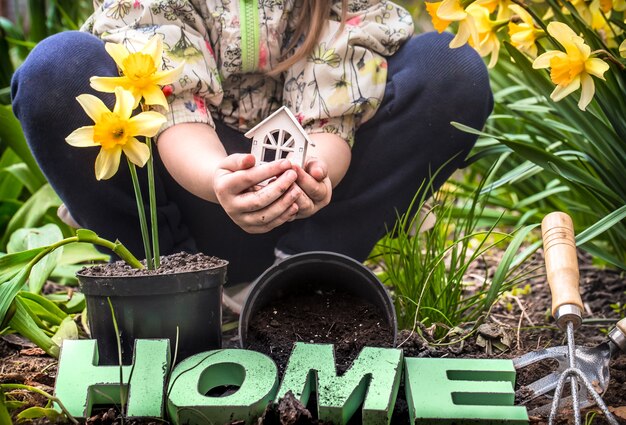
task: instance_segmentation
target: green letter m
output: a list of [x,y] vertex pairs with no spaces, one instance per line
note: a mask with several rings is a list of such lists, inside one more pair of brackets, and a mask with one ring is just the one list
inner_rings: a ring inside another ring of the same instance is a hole
[[307,405],[311,392],[317,393],[318,417],[322,420],[344,425],[362,404],[362,425],[389,424],[400,383],[403,356],[402,351],[397,349],[365,347],[361,352],[349,370],[342,376],[337,376],[332,345],[319,345],[296,343],[293,350],[278,393],[281,398],[290,390],[302,403]]

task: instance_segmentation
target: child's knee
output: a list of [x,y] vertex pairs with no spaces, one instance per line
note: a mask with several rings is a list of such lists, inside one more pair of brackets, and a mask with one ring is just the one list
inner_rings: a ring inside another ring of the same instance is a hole
[[111,76],[117,75],[117,68],[111,57],[107,54],[102,41],[90,34],[77,31],[68,31],[53,35],[41,41],[33,50],[14,74],[11,84],[12,103],[15,114],[20,120],[29,118],[34,119],[42,114],[46,114],[51,108],[61,109],[70,102],[74,102],[77,95],[84,93],[93,93],[89,86],[89,78],[94,75]]
[[389,62],[390,81],[396,86],[395,93],[403,93],[407,101],[414,101],[421,96],[429,97],[434,108],[437,104],[462,103],[490,111],[492,106],[492,97],[487,69],[483,60],[474,49],[467,45],[453,49],[448,46],[453,37],[448,33],[429,32],[411,38]]

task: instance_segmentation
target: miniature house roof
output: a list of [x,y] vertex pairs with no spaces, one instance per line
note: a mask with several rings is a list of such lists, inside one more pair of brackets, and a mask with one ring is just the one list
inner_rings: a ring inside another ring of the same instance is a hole
[[257,163],[261,163],[283,158],[288,157],[294,163],[302,166],[306,157],[306,151],[309,144],[313,145],[307,134],[294,116],[288,108],[283,106],[246,133],[245,136],[253,139],[251,152],[257,159]]
[[277,110],[247,132],[244,134],[248,138],[253,138],[259,134],[264,135],[279,128],[283,128],[287,131],[292,130],[291,134],[295,135],[294,133],[300,134],[306,139],[309,144],[313,145],[305,131],[299,123],[297,119],[293,114],[286,106],[283,106]]

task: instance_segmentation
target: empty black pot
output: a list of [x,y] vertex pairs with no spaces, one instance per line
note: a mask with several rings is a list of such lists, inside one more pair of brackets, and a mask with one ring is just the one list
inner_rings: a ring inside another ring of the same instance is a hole
[[97,340],[99,352],[100,364],[110,365],[119,364],[117,349],[117,342],[110,308],[107,299],[111,300],[120,333],[123,364],[131,364],[134,339],[168,338],[173,356],[176,345],[178,327],[177,362],[197,353],[214,349],[221,348],[221,304],[222,290],[226,275],[226,261],[223,265],[205,270],[171,274],[143,276],[91,276],[77,274],[81,289],[86,298],[88,321],[92,338]]
[[266,270],[256,281],[243,307],[239,323],[239,332],[241,348],[247,347],[249,323],[258,311],[269,304],[273,300],[313,289],[333,289],[366,300],[378,308],[393,334],[393,340],[395,346],[397,334],[397,322],[394,305],[384,286],[379,280],[367,267],[351,258],[341,254],[324,251],[314,251],[291,256]]

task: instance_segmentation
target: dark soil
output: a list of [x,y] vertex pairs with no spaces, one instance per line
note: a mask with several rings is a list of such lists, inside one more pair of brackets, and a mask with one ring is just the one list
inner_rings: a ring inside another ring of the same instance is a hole
[[334,344],[337,370],[341,374],[348,369],[363,347],[367,346],[384,347],[392,347],[394,342],[393,332],[385,322],[384,316],[373,304],[348,294],[319,290],[312,292],[304,292],[275,300],[257,312],[250,321],[247,344],[245,348],[261,352],[271,357],[278,366],[281,377],[287,363],[294,342],[302,341],[309,343]]
[[[80,270],[79,273],[86,276],[105,276],[109,277],[122,276],[139,276],[162,275],[191,272],[211,269],[225,265],[227,261],[200,253],[192,254],[182,252],[174,254],[160,257],[160,264],[159,268],[150,270],[146,268],[142,269],[137,269],[132,267],[123,261],[118,261],[105,264],[86,267]],[[141,262],[146,265],[145,259]]]
[[[429,329],[401,330],[396,341],[406,357],[418,357],[512,358],[537,349],[565,344],[565,334],[555,326],[550,314],[550,294],[541,268],[519,286],[530,285],[528,293],[508,295],[493,308],[484,326],[457,344],[437,347],[429,337]],[[323,293],[294,309],[287,301],[270,306],[265,317],[255,321],[260,337],[256,348],[273,356],[282,371],[294,341],[333,342],[337,347],[339,369],[344,371],[361,346],[389,346],[389,340],[379,338],[389,332],[374,321],[366,326],[364,311],[374,314],[367,306],[357,307],[363,310],[346,319],[344,336],[339,336],[339,317],[347,307],[335,303],[345,297],[334,296],[325,298]],[[622,272],[598,268],[592,265],[588,256],[581,256],[581,294],[585,304],[584,323],[575,336],[577,345],[594,346],[604,341],[606,329],[626,314],[626,309],[619,307],[626,305],[626,275]],[[10,336],[0,339],[0,382],[12,382],[27,383],[51,392],[56,372],[56,361],[22,339]],[[258,425],[279,424],[321,424],[311,413],[316,411],[314,406],[303,406],[291,396],[277,404],[269,406]],[[603,398],[620,423],[626,424],[626,353],[610,362],[611,381]],[[553,365],[544,363],[523,369],[518,372],[516,389],[519,400],[523,399],[525,385],[549,373]],[[401,388],[392,418],[391,424],[409,424],[403,388]],[[468,280],[477,275],[476,280],[482,282],[485,274],[492,275],[498,261],[496,257],[488,259],[488,264],[477,264],[468,274]],[[87,423],[107,425],[121,424],[118,414],[112,409],[98,412]],[[10,397],[26,401],[30,405],[43,405],[46,401],[28,392],[12,391]],[[263,338],[276,331],[275,323],[291,323],[294,327],[280,326],[286,330],[279,341],[264,342]],[[590,413],[598,409],[585,409],[582,416],[592,424],[607,424],[600,413],[591,419]],[[224,336],[224,346],[235,348],[240,345],[234,329]],[[573,424],[573,414],[566,409],[558,414],[557,425]],[[531,416],[530,425],[547,424],[547,416]],[[308,313],[308,324],[317,325],[311,328],[294,322]],[[527,404],[529,410],[552,400],[544,399]],[[161,422],[125,420],[126,424],[148,424]],[[542,264],[542,260],[539,256],[526,270]],[[355,332],[373,328],[376,332],[360,333],[355,338]],[[224,322],[232,321],[234,317],[225,315]],[[359,424],[359,418],[354,418],[349,425]],[[348,341],[343,348],[340,341]],[[273,353],[281,353],[276,358]]]

